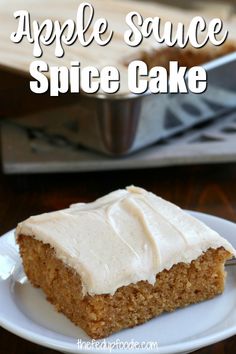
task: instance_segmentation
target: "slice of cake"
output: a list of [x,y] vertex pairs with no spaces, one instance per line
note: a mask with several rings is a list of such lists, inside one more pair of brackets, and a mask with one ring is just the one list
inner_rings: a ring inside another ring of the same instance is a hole
[[80,203],[73,205],[68,209],[31,217],[17,226],[16,235],[26,274],[33,285],[42,288],[48,299],[57,309],[82,328],[92,337],[96,339],[105,337],[119,330],[140,324],[166,311],[172,311],[178,308],[212,298],[223,292],[225,279],[224,262],[236,254],[235,250],[224,238],[201,222],[176,206],[143,189],[132,186],[122,190],[117,190],[89,204]]

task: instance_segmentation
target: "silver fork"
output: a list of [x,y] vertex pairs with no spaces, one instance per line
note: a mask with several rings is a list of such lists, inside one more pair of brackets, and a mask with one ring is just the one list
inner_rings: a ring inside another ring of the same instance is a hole
[[236,264],[236,259],[234,256],[233,258],[228,260],[225,262],[225,266],[235,266]]
[[27,278],[24,272],[24,271],[17,247],[14,243],[11,243],[7,238],[5,239],[1,239],[0,261],[0,281],[2,280],[6,280],[10,277],[12,277],[14,281],[23,284],[27,281]]

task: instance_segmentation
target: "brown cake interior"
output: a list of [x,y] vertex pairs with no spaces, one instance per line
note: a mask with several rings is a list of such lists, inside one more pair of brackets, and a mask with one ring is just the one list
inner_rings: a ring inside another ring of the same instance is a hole
[[209,299],[223,292],[225,279],[224,262],[232,256],[225,248],[210,249],[190,264],[180,263],[173,266],[169,271],[165,270],[156,275],[156,282],[154,286],[145,281],[140,282],[119,288],[114,295],[99,295],[91,296],[86,294],[83,298],[80,276],[56,257],[54,250],[49,245],[36,240],[32,237],[20,235],[18,241],[25,271],[29,279],[34,286],[42,288],[48,299],[56,308],[60,312],[64,313],[71,321],[85,330],[88,335],[95,339],[103,338],[117,331],[143,323],[165,311],[173,311],[178,308]]
[[126,66],[133,60],[142,60],[148,65],[149,69],[155,66],[162,66],[168,69],[169,63],[171,61],[178,61],[179,66],[185,66],[188,68],[204,64],[230,53],[236,51],[236,41],[229,40],[222,45],[218,47],[205,47],[197,49],[191,47],[183,48],[183,49],[176,47],[169,47],[161,48],[157,50],[153,50],[150,52],[141,52],[138,58],[128,58],[125,62]]

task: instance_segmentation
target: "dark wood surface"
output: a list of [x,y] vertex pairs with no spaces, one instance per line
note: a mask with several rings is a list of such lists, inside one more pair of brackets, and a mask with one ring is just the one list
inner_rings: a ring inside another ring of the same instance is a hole
[[[84,174],[29,176],[5,176],[0,173],[0,235],[15,227],[18,222],[33,214],[51,211],[66,207],[70,204],[78,201],[89,202],[117,188],[121,188],[133,184],[143,187],[187,209],[196,210],[220,216],[236,222],[236,164],[224,164],[226,165],[196,166],[144,170]],[[44,354],[55,353],[55,351],[44,348],[24,340],[0,328],[0,354]],[[199,354],[215,353],[220,354],[231,354],[236,353],[236,336],[222,342],[198,351]]]
[[[18,222],[34,214],[56,210],[67,207],[69,204],[77,202],[89,202],[115,189],[124,187],[131,184],[143,187],[177,204],[183,208],[196,210],[220,216],[236,222],[236,164],[224,164],[226,165],[194,166],[169,168],[98,173],[61,175],[4,176],[0,171],[0,235],[14,228]],[[8,72],[0,71],[0,118],[33,111],[39,107],[48,107],[69,102],[71,98],[50,99],[44,95],[32,95],[29,91],[27,78],[21,77]],[[0,328],[0,354],[51,354],[56,352],[26,341]],[[199,354],[231,354],[236,353],[236,336],[222,342],[198,351]]]

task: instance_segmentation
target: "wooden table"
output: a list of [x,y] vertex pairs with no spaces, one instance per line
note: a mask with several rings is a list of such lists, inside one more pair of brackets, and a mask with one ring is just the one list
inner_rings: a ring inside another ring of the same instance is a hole
[[[196,166],[144,170],[125,171],[63,175],[3,176],[0,171],[0,235],[15,227],[17,223],[31,215],[64,208],[71,204],[79,201],[84,202],[89,202],[115,189],[124,187],[131,184],[143,187],[177,204],[186,209],[196,210],[220,216],[236,222],[236,164],[224,164],[226,165]],[[51,99],[46,95],[34,95],[29,91],[28,79],[0,70],[0,118],[12,115],[21,114],[34,111],[38,107],[48,107],[71,102],[73,96],[65,96]],[[48,354],[56,352],[28,342],[0,328],[0,354]],[[222,354],[231,354],[236,353],[236,336],[227,340],[197,352],[203,354],[215,353]]]
[[[224,165],[198,166],[144,170],[78,174],[65,175],[21,176],[5,176],[0,173],[0,235],[15,227],[17,223],[30,215],[54,210],[66,207],[70,204],[78,201],[89,202],[115,189],[124,187],[131,184],[143,187],[185,208],[205,212],[236,221],[236,164],[228,164]],[[0,354],[47,354],[56,352],[39,346],[26,341],[0,328]],[[215,353],[220,354],[231,354],[236,353],[236,336],[220,343],[198,351],[199,354]]]

